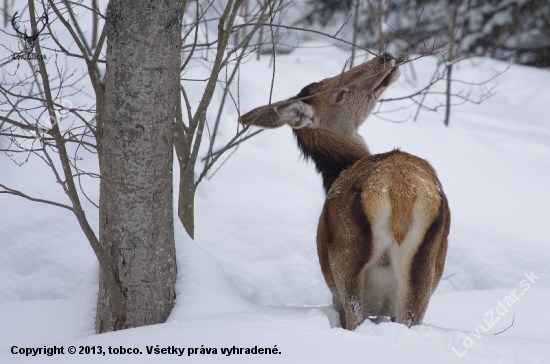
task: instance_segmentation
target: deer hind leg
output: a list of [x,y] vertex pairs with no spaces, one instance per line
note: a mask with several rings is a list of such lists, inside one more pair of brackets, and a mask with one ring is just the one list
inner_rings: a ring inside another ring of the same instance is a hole
[[337,268],[332,265],[329,256],[329,247],[332,246],[332,235],[330,230],[329,215],[327,211],[328,208],[326,204],[325,204],[319,220],[317,232],[317,244],[318,254],[321,270],[327,284],[333,296],[333,307],[339,314],[341,326],[345,328],[346,326],[346,320],[344,310],[336,284],[333,277],[333,269]]
[[432,294],[437,287],[439,283],[443,273],[446,256],[448,245],[448,236],[450,228],[451,218],[450,209],[449,211],[448,202],[445,195],[441,193],[442,203],[440,214],[442,214],[443,223],[440,229],[440,234],[436,243],[438,246],[433,250],[437,250],[437,254],[435,266],[435,277],[432,286]]
[[[372,234],[370,226],[361,206],[359,192],[343,205],[335,199],[335,205],[331,205],[332,200],[325,209],[327,219],[326,221],[330,238],[327,250],[327,265],[330,276],[325,278],[333,294],[334,307],[339,312],[342,326],[349,330],[353,330],[363,322],[363,272],[372,256]],[[341,210],[339,206],[347,207]]]
[[396,258],[396,273],[399,284],[399,288],[396,321],[410,327],[421,323],[427,308],[431,294],[435,288],[434,283],[436,279],[436,264],[439,259],[440,245],[446,241],[446,236],[442,236],[445,225],[443,213],[444,209],[440,206],[439,212],[426,230],[425,228],[424,215],[420,209],[419,205],[415,205],[413,212],[413,222],[410,230],[405,240],[400,246],[396,244],[391,247],[392,257]]
[[335,309],[339,314],[342,327],[348,330],[353,330],[364,321],[363,311],[362,280],[361,278],[362,270],[368,259],[357,259],[357,256],[350,250],[335,249],[330,251],[330,259],[332,267],[332,279],[336,287],[333,291],[333,304]]
[[[333,305],[335,309],[339,314],[342,327],[348,330],[353,330],[364,321],[362,306],[363,299],[362,294],[362,270],[368,260],[368,256],[363,249],[335,248],[340,244],[334,244],[328,253],[329,257],[328,261],[330,266],[329,278],[325,278],[333,295]],[[346,241],[346,244],[350,241]]]

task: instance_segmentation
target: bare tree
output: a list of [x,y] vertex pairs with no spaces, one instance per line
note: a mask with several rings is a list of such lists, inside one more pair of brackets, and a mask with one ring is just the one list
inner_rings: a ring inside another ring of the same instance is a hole
[[[443,8],[447,23],[448,33],[452,35],[447,52],[446,63],[446,102],[444,123],[447,127],[449,125],[451,108],[451,83],[453,66],[459,55],[459,45],[457,40],[461,39],[464,27],[465,19],[468,12],[469,4],[469,0],[466,0],[464,4],[450,4],[448,0],[441,0],[441,7]],[[461,13],[458,12],[462,6]]]
[[[101,12],[97,2],[57,0],[28,1],[25,10],[26,17],[12,15],[13,30],[2,32],[12,41],[2,45],[0,91],[0,136],[8,143],[0,149],[15,162],[22,166],[35,156],[49,166],[55,180],[65,193],[68,201],[60,201],[34,196],[0,182],[0,192],[67,209],[73,212],[99,261],[101,273],[96,330],[101,332],[164,322],[174,303],[176,274],[172,211],[172,149],[175,142],[180,167],[179,216],[191,236],[193,232],[193,202],[196,187],[224,152],[243,140],[246,129],[241,129],[225,144],[214,150],[215,133],[210,136],[211,144],[202,171],[198,177],[194,173],[203,134],[207,123],[206,114],[216,90],[225,85],[224,100],[229,96],[238,105],[229,89],[243,58],[255,50],[250,45],[260,25],[244,28],[233,44],[237,14],[244,11],[246,19],[257,24],[268,22],[281,6],[281,1],[264,1],[247,10],[243,0],[229,0],[219,13],[207,11],[214,9],[214,1],[196,2],[186,19],[193,18],[182,31],[183,1],[149,2],[141,9],[113,0],[106,15]],[[201,100],[194,111],[182,83],[188,66],[203,61],[209,71]],[[86,208],[99,208],[100,224],[98,237],[86,214]],[[100,181],[100,199],[96,202],[85,190],[86,180]],[[215,21],[218,25],[216,36],[209,39],[208,26]],[[96,159],[99,163],[99,171],[83,161]],[[82,26],[85,17],[92,18],[92,27]],[[105,47],[109,66],[105,69]],[[183,122],[182,109],[188,118]],[[182,43],[185,59],[181,58]]]
[[[254,47],[262,43],[261,39],[256,42],[256,33],[264,26],[269,26],[268,20],[273,21],[275,15],[283,9],[283,0],[263,0],[251,8],[245,7],[245,0],[228,0],[217,20],[217,35],[214,48],[206,41],[203,46],[197,45],[198,35],[201,30],[207,32],[208,26],[205,20],[212,2],[207,0],[204,4],[197,3],[195,19],[189,27],[195,37],[191,49],[183,62],[182,72],[190,61],[192,56],[199,50],[212,53],[214,59],[208,66],[209,74],[199,103],[194,108],[189,100],[184,83],[181,87],[183,116],[178,111],[178,116],[174,141],[180,168],[180,180],[178,206],[178,216],[189,235],[194,237],[194,200],[196,188],[224,152],[241,142],[241,137],[248,131],[248,127],[237,129],[235,135],[224,145],[214,152],[214,147],[222,110],[229,94],[237,110],[239,105],[229,89],[233,83],[238,83],[235,79],[243,59],[254,52]],[[222,97],[213,130],[209,140],[210,144],[202,171],[196,177],[195,169],[205,128],[208,124],[206,112],[211,103],[215,91],[220,83],[222,84]],[[239,13],[241,14],[240,20],[248,20],[237,26],[235,22]],[[219,78],[222,74],[227,76],[222,82]]]
[[[15,22],[21,20],[12,17],[16,39],[20,39],[23,44],[20,49],[8,49],[11,54],[4,58],[3,64],[15,68],[9,69],[3,68],[0,86],[0,105],[2,114],[0,119],[3,123],[0,134],[8,138],[9,144],[1,150],[21,165],[27,162],[31,156],[36,156],[49,166],[56,181],[63,190],[70,204],[37,198],[3,184],[0,192],[20,196],[30,200],[65,208],[73,212],[96,255],[103,273],[103,278],[111,291],[113,306],[120,312],[124,312],[124,297],[111,260],[101,245],[86,215],[81,199],[86,197],[81,182],[83,176],[98,177],[93,173],[86,173],[78,168],[83,154],[97,154],[99,149],[96,139],[97,135],[97,125],[101,119],[101,111],[103,96],[103,89],[99,76],[98,62],[105,39],[103,34],[94,52],[90,54],[85,51],[82,41],[71,26],[71,35],[81,51],[80,54],[73,54],[61,45],[52,32],[51,26],[54,13],[68,26],[67,22],[61,15],[58,5],[52,2],[39,4],[44,14],[37,19],[34,1],[29,0],[27,5],[28,19],[30,31],[21,32]],[[59,47],[55,52],[68,55],[84,61],[98,104],[96,108],[85,105],[75,106],[71,101],[82,87],[74,72],[63,67],[57,58],[45,54],[44,50],[51,50],[56,43]],[[45,46],[38,35],[38,28],[46,25],[53,41]],[[48,15],[48,4],[54,11]],[[93,120],[96,113],[97,117],[95,125]]]
[[[153,2],[139,13],[132,13],[136,7],[112,1],[106,26],[98,28],[105,18],[94,1],[93,7],[67,1],[42,1],[39,5],[44,15],[38,18],[35,2],[30,0],[27,8],[30,27],[18,18],[12,17],[16,37],[22,38],[21,42],[32,42],[32,47],[6,48],[11,54],[4,58],[0,91],[1,122],[0,135],[8,138],[9,144],[2,150],[17,163],[23,164],[35,155],[47,164],[70,202],[66,203],[34,197],[2,183],[0,193],[6,193],[68,209],[74,213],[100,263],[101,275],[96,330],[101,332],[164,322],[173,306],[176,274],[172,206],[172,168],[173,128],[179,91],[182,1]],[[101,178],[100,203],[89,198],[82,184],[83,179]],[[99,240],[87,217],[81,199],[98,208],[100,215]],[[79,22],[78,13],[92,14],[93,28],[102,30],[89,38]],[[82,159],[99,158],[100,170],[82,169]],[[105,77],[103,53],[107,34],[110,40],[106,55],[111,59]],[[91,103],[76,105],[89,91],[93,92]],[[75,77],[80,66],[87,71],[84,77]],[[38,38],[38,28],[47,26],[47,32]],[[68,33],[70,38],[57,36],[64,32]],[[143,22],[135,22],[141,15]]]

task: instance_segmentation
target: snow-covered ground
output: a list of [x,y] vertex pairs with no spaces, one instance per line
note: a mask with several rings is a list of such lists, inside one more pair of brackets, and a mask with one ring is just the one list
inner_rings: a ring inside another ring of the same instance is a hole
[[[417,123],[411,120],[417,109],[408,102],[382,104],[382,110],[399,110],[378,114],[397,123],[371,116],[360,130],[373,154],[398,148],[425,158],[435,167],[450,202],[452,223],[444,278],[431,301],[424,325],[408,329],[399,324],[366,322],[353,333],[338,328],[336,314],[330,307],[330,295],[320,272],[315,245],[316,224],[324,198],[320,180],[312,167],[301,160],[289,127],[264,132],[242,144],[212,178],[201,183],[196,198],[196,242],[188,240],[179,224],[176,228],[179,272],[177,305],[166,324],[101,335],[92,335],[97,285],[97,263],[73,216],[61,209],[0,194],[0,362],[160,362],[164,361],[257,363],[262,362],[315,363],[411,362],[430,363],[464,362],[481,363],[550,363],[550,316],[546,310],[550,292],[550,239],[548,235],[550,196],[550,71],[514,66],[490,83],[498,93],[480,105],[466,104],[453,108],[450,128],[442,126],[442,113],[421,112]],[[273,100],[291,97],[307,84],[341,72],[347,53],[316,42],[290,54],[278,56]],[[34,160],[19,168],[4,156],[0,158],[0,178],[7,186],[16,186],[31,195],[66,200],[46,168]],[[240,105],[242,113],[268,102],[271,74],[268,57],[247,62],[240,76]],[[384,94],[386,98],[407,94],[427,83],[436,64],[432,57],[415,61],[416,86],[407,82],[411,77],[410,66],[403,66],[404,76]],[[463,81],[480,82],[507,68],[507,64],[486,59],[471,59],[455,67],[454,77]],[[89,346],[138,348],[142,355],[67,355],[70,346]],[[12,347],[44,347],[63,346],[65,355],[30,357],[11,353]],[[237,112],[228,106],[223,117],[221,140],[230,138],[236,127]],[[222,348],[275,348],[279,354],[222,354]],[[183,356],[146,354],[157,346],[186,348]],[[88,217],[96,224],[98,212],[88,205]],[[217,354],[201,354],[201,347],[217,349]],[[428,99],[434,105],[440,95]],[[216,118],[214,109],[208,119]],[[198,349],[190,355],[189,348]]]

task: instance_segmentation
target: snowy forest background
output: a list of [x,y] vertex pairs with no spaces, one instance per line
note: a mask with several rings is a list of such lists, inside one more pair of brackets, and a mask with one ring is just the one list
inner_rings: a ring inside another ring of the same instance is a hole
[[[174,202],[178,271],[177,300],[168,323],[102,335],[93,335],[98,285],[98,261],[71,212],[0,191],[0,362],[129,362],[172,361],[171,356],[99,357],[90,355],[25,358],[10,352],[12,346],[94,345],[140,347],[152,345],[187,347],[276,346],[283,352],[278,356],[249,356],[196,355],[185,359],[194,362],[364,362],[365,358],[382,362],[550,363],[550,320],[546,307],[550,292],[550,241],[547,234],[550,172],[550,0],[507,0],[481,1],[328,0],[278,2],[278,9],[252,37],[239,58],[223,69],[208,111],[194,177],[204,175],[195,195],[195,240],[190,240],[176,216],[178,200]],[[289,128],[261,132],[253,129],[235,139],[238,115],[268,102],[286,99],[308,84],[336,74],[373,56],[364,50],[392,52],[403,61],[401,79],[383,95],[383,101],[360,130],[373,154],[399,148],[428,160],[434,166],[449,198],[453,221],[444,276],[429,308],[424,325],[407,330],[394,323],[364,323],[354,334],[340,330],[318,262],[315,241],[317,221],[325,197],[313,166],[302,161]],[[199,103],[214,62],[217,22],[226,1],[189,2],[184,20],[182,60],[189,60],[181,80],[193,109]],[[0,120],[0,185],[18,189],[35,198],[68,203],[49,167],[27,149],[30,135]],[[83,61],[63,55],[78,52],[76,44],[58,21],[51,24],[66,52],[49,43],[51,74],[64,75],[67,87],[59,98],[82,110],[88,120],[93,120],[94,97]],[[3,0],[0,58],[3,93],[0,100],[0,116],[11,117],[19,106],[5,89],[11,82],[29,76],[30,62],[3,62],[23,46],[12,30],[11,18],[18,10],[22,28],[28,24],[26,1]],[[81,148],[76,159],[84,208],[93,229],[98,230],[97,156]],[[62,1],[59,6],[71,5],[84,37],[93,37],[93,18],[86,10],[92,3],[104,11],[107,1]],[[230,43],[235,45],[246,36],[244,24],[257,22],[257,4],[249,0],[236,20]],[[487,332],[486,314],[506,300],[512,290],[522,295]],[[208,171],[204,168],[227,143],[232,146]],[[60,111],[69,128],[79,123]],[[174,185],[177,190],[179,165],[174,163]],[[519,285],[526,280],[532,284],[527,291]],[[194,22],[197,13],[204,12],[203,21]],[[104,63],[98,63],[98,73],[105,73]]]
[[354,0],[341,1],[335,0],[310,1],[312,8],[306,19],[326,25],[335,21],[338,16],[347,16],[352,11],[360,14],[356,24],[351,23],[352,29],[357,29],[358,43],[372,49],[379,47],[381,36],[387,50],[400,54],[406,52],[420,53],[425,46],[433,42],[436,33],[439,43],[452,39],[459,56],[488,56],[501,60],[510,60],[516,63],[541,67],[549,67],[550,25],[548,11],[550,4],[543,0],[530,0],[450,1],[430,0],[408,1],[395,0],[383,1],[368,0],[364,1]]

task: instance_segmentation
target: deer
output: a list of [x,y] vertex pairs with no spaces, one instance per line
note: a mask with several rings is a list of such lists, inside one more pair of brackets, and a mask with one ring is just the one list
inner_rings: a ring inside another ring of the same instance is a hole
[[239,117],[241,125],[252,125],[267,129],[290,125],[298,146],[306,160],[311,160],[321,176],[326,197],[319,220],[316,237],[318,256],[322,273],[333,298],[333,307],[339,314],[341,326],[348,330],[354,330],[369,317],[388,317],[393,321],[410,327],[422,323],[429,301],[442,276],[446,256],[450,223],[450,212],[447,199],[434,169],[426,160],[397,149],[384,153],[372,155],[358,129],[371,113],[383,92],[400,78],[400,70],[392,53],[386,52],[335,76],[305,86],[296,96],[283,101],[258,107]]

